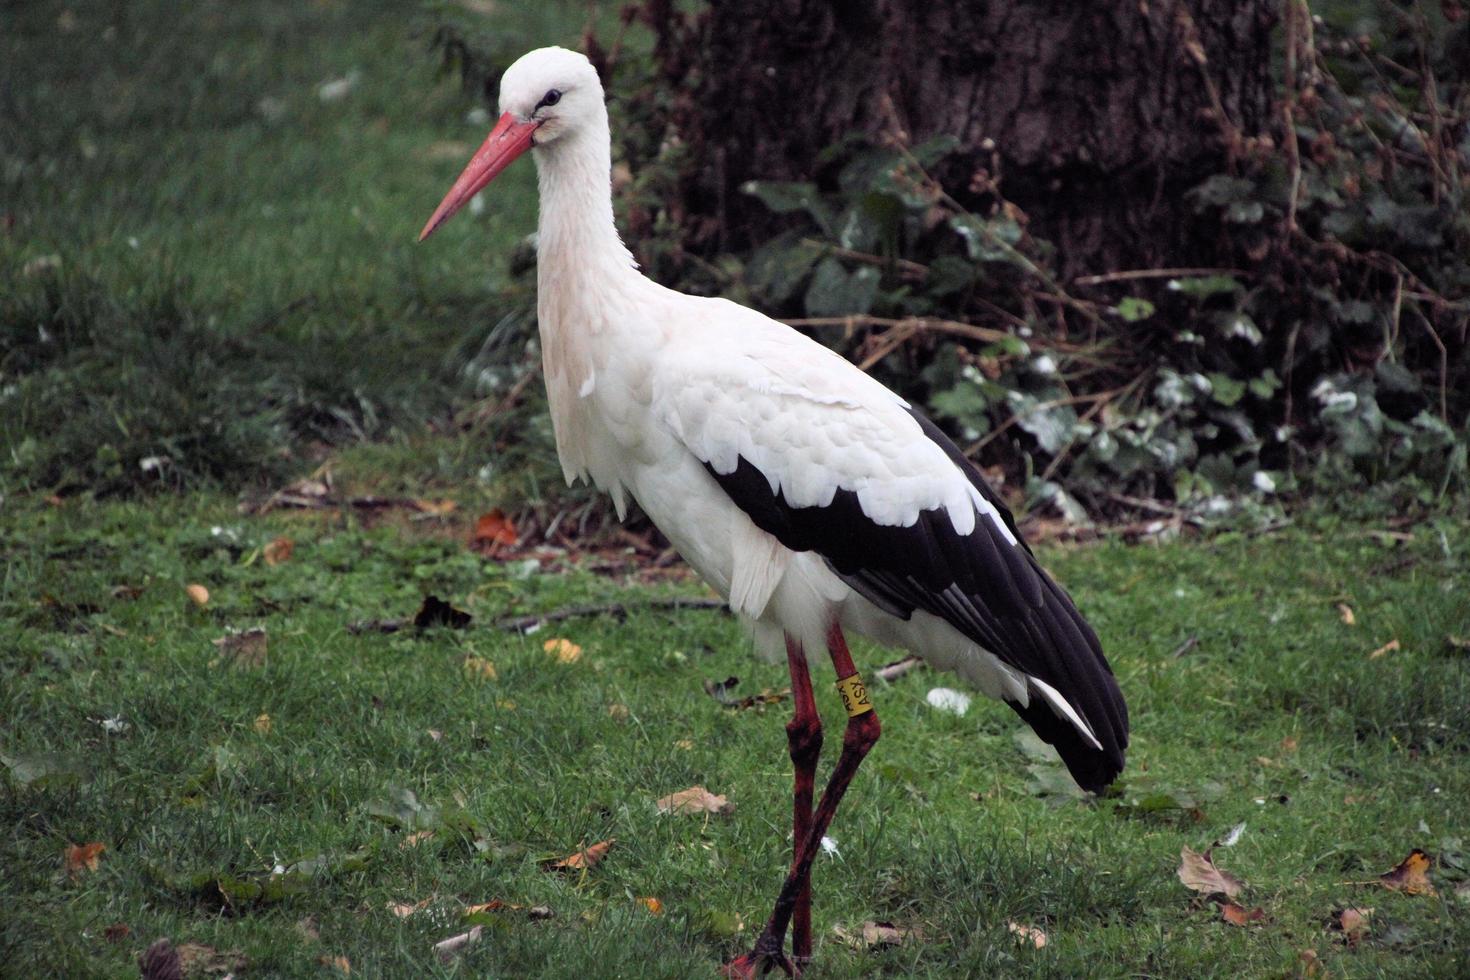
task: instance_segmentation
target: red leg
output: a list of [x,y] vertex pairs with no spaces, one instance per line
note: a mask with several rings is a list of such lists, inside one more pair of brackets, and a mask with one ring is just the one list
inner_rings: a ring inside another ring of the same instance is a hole
[[[815,702],[806,658],[801,646],[794,638],[787,636],[786,647],[794,705],[794,716],[787,726],[789,749],[794,769],[793,850],[792,869],[797,867],[802,850],[810,836],[812,822],[815,772],[823,740],[821,723]],[[791,925],[793,958],[798,966],[804,965],[811,956],[810,882],[808,878],[797,895]]]
[[[822,838],[825,834],[846,790],[862,761],[881,735],[881,726],[875,712],[869,703],[865,709],[850,715],[838,761],[812,817],[806,840],[784,883],[771,916],[751,952],[726,966],[725,975],[741,977],[763,975],[774,965],[794,976],[795,969],[783,953],[784,939],[801,895],[808,888],[811,869]],[[839,680],[854,677],[857,673],[839,626],[834,623],[828,634],[829,651]]]

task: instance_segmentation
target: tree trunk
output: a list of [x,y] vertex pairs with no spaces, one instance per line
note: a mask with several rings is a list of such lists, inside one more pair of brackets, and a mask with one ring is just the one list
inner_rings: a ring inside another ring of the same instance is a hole
[[[1056,245],[1061,274],[1201,260],[1200,244],[1189,236],[1189,211],[1179,203],[1183,191],[1227,167],[1227,160],[1268,125],[1270,98],[1270,29],[1276,15],[1274,0],[1129,0],[1120,4],[1066,0],[855,0],[715,0],[693,30],[662,33],[657,54],[666,75],[693,84],[693,98],[680,107],[676,128],[700,159],[714,162],[684,188],[684,208],[718,233],[720,247],[742,247],[770,229],[761,204],[734,190],[748,179],[812,179],[820,151],[852,132],[916,143],[943,133],[958,138],[962,152],[940,177],[947,190],[978,207],[994,188],[1029,215],[1031,233]],[[652,21],[670,8],[656,0],[643,9]]]

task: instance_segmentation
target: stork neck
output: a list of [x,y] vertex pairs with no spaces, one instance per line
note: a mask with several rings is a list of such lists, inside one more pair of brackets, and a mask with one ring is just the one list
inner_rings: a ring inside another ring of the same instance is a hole
[[612,205],[611,184],[610,138],[605,112],[594,124],[535,149],[539,188],[538,257],[540,289],[554,282],[557,289],[580,288],[638,277],[635,261],[617,233]]

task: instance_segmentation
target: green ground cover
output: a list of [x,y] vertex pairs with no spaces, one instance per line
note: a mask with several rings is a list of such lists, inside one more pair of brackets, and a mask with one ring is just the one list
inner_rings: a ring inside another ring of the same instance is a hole
[[[747,942],[765,913],[786,861],[789,805],[783,724],[790,704],[735,711],[707,695],[703,682],[738,676],[737,695],[783,686],[784,667],[754,661],[739,626],[721,612],[638,610],[650,598],[702,593],[694,582],[641,586],[631,577],[545,571],[468,550],[469,525],[393,521],[369,528],[351,511],[240,518],[230,500],[205,496],[130,504],[7,507],[0,615],[9,625],[0,718],[4,962],[28,975],[128,975],[136,953],[161,935],[244,955],[244,975],[318,975],[338,955],[366,975],[705,976]],[[1470,912],[1465,903],[1470,662],[1453,640],[1470,634],[1465,522],[1442,517],[1403,531],[1321,516],[1279,533],[1137,547],[1108,543],[1042,553],[1097,625],[1130,702],[1136,732],[1120,796],[1093,802],[1055,794],[1060,770],[1036,759],[1003,706],[977,702],[963,719],[931,709],[924,695],[945,678],[923,670],[874,688],[886,731],[832,830],[841,853],[817,864],[818,976],[1000,974],[1202,976],[1289,975],[1312,948],[1334,976],[1455,976],[1470,945]],[[1266,918],[1246,928],[1227,924],[1174,877],[1183,845],[1202,850],[1242,821],[1247,829],[1216,861],[1249,884],[1240,901]],[[385,635],[349,632],[353,621],[410,615],[430,592],[474,615],[471,628]],[[633,608],[631,616],[573,618],[525,638],[492,627],[498,618],[611,600]],[[1434,855],[1436,896],[1406,896],[1367,884],[1419,846]],[[726,796],[736,809],[725,817],[658,815],[654,800],[696,784]],[[922,936],[890,950],[854,950],[833,935],[872,920],[918,929]],[[263,663],[228,656],[211,641],[255,625],[269,638]],[[547,872],[540,862],[614,838],[604,861],[573,876]],[[480,921],[489,932],[456,966],[440,967],[432,946]],[[1352,948],[1326,925],[1337,909],[1373,907],[1368,934]],[[105,843],[96,871],[64,869],[67,847]],[[550,919],[502,910],[466,920],[465,908],[494,900],[552,911]],[[1043,928],[1050,940],[1041,951],[1016,943],[1007,922]],[[564,664],[543,649],[548,637],[576,643],[582,656]],[[270,566],[262,549],[279,535],[295,542],[290,559]],[[841,725],[835,696],[822,697],[828,729]],[[186,584],[207,586],[208,606],[187,599]],[[859,648],[869,671],[889,655]],[[428,902],[403,919],[389,907]]]
[[[737,696],[784,686],[784,668],[752,661],[740,627],[720,612],[642,610],[649,600],[703,594],[699,586],[488,558],[467,549],[468,517],[506,488],[536,500],[538,468],[511,469],[483,428],[439,425],[479,393],[477,354],[497,319],[505,256],[533,224],[532,169],[508,171],[485,214],[460,217],[423,249],[412,238],[484,130],[465,116],[479,100],[436,72],[427,27],[443,17],[412,4],[323,2],[299,4],[32,3],[5,10],[0,53],[0,677],[0,974],[134,976],[136,954],[159,936],[244,957],[214,962],[243,976],[329,976],[339,956],[359,975],[702,976],[746,945],[772,900],[790,847],[783,704],[733,711],[705,694],[704,682],[738,676]],[[1470,944],[1464,888],[1470,667],[1466,520],[1434,503],[1415,524],[1388,523],[1382,505],[1351,516],[1311,511],[1286,531],[1133,547],[1115,541],[1043,552],[1102,633],[1133,711],[1135,741],[1120,796],[1092,803],[1070,797],[1003,706],[977,703],[963,719],[934,711],[924,696],[944,678],[918,671],[874,690],[886,730],[832,831],[839,853],[818,862],[815,975],[1292,975],[1311,948],[1334,976],[1455,976]],[[221,489],[298,476],[345,441],[361,445],[333,459],[342,490],[458,499],[448,517],[329,510],[244,517]],[[1243,821],[1240,842],[1214,856],[1249,885],[1239,900],[1264,919],[1232,927],[1174,877],[1183,845],[1201,850]],[[507,52],[574,39],[586,13],[579,3],[492,6]],[[352,634],[353,621],[411,615],[429,593],[473,614],[471,629]],[[611,601],[634,608],[628,618],[578,617],[524,638],[493,627],[497,618]],[[1418,846],[1433,854],[1436,896],[1395,894],[1369,883]],[[700,784],[736,804],[728,817],[658,816],[655,799]],[[835,936],[874,919],[921,932],[895,949],[856,949]],[[548,873],[541,863],[612,838],[617,843],[585,874]],[[212,642],[253,626],[266,630],[264,660],[232,655]],[[1355,945],[1325,924],[1348,904],[1375,910]],[[485,938],[446,966],[432,945],[478,923]],[[102,843],[96,868],[66,868],[67,848]],[[563,664],[542,649],[548,637],[576,643],[582,657]],[[1008,922],[1045,930],[1045,949],[1018,944]],[[283,535],[295,543],[290,559],[270,565],[263,548]],[[490,900],[551,910],[548,918],[513,909],[464,913]],[[192,492],[115,496],[156,482]],[[212,593],[202,608],[184,597],[190,583]],[[829,731],[841,713],[823,682]],[[859,647],[867,669],[892,657]]]

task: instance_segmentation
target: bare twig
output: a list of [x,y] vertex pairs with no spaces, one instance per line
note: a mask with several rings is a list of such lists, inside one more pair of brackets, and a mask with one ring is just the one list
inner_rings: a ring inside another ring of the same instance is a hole
[[682,609],[723,610],[727,608],[726,601],[718,599],[673,597],[668,599],[656,599],[639,602],[635,604],[611,603],[576,605],[544,613],[500,619],[493,624],[496,628],[511,632],[528,633],[544,625],[574,618],[607,615],[622,620],[634,611],[657,609]]
[[1231,268],[1216,268],[1204,267],[1194,268],[1184,267],[1118,271],[1111,273],[1078,277],[1071,282],[1075,286],[1092,286],[1116,282],[1161,278],[1177,278],[1200,277],[1214,275],[1224,275],[1245,277],[1250,275],[1248,271]]
[[921,658],[914,656],[909,656],[897,661],[886,665],[876,670],[873,675],[887,682],[891,682],[917,668],[924,666],[924,662]]
[[1013,414],[995,429],[965,449],[965,455],[972,456],[988,445],[1021,419],[1042,411],[1063,406],[1109,400],[1126,390],[1129,386],[1098,393],[1076,395],[1039,402],[1024,411]]
[[837,317],[814,317],[787,319],[782,322],[794,327],[822,328],[839,327],[850,330],[861,327],[904,328],[916,333],[944,333],[990,343],[1013,339],[1013,335],[1004,331],[957,321],[915,317],[898,319],[861,315]]
[[1170,653],[1170,659],[1179,659],[1199,645],[1199,639],[1197,635],[1191,635]]
[[801,244],[820,249],[825,254],[882,268],[893,268],[901,278],[911,281],[920,282],[928,278],[930,271],[926,265],[908,259],[892,258],[845,248],[809,238],[804,238]]

